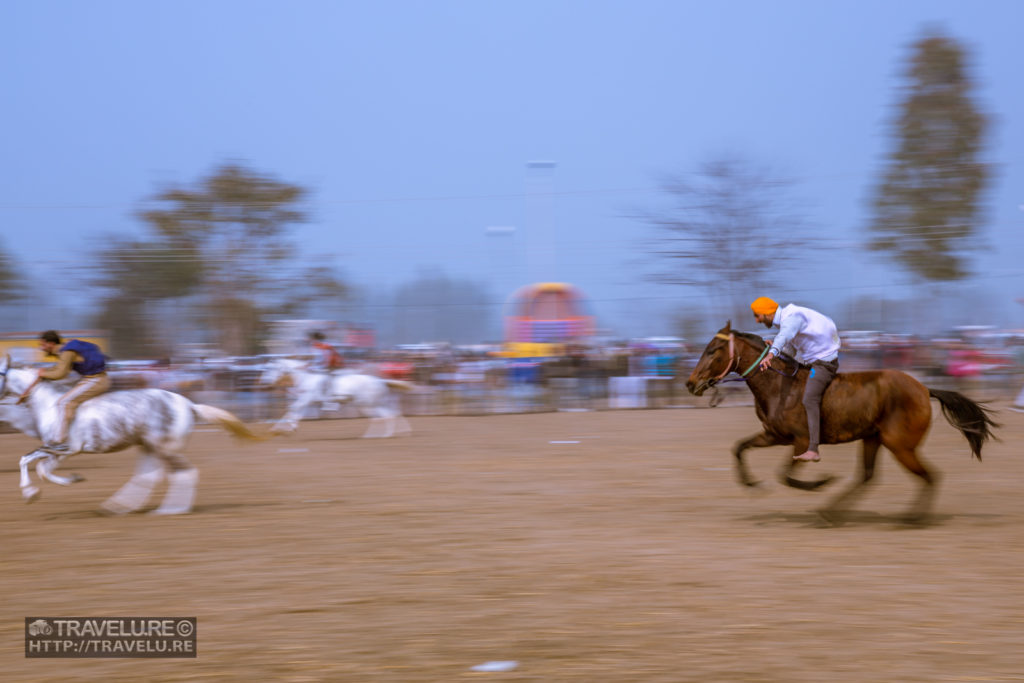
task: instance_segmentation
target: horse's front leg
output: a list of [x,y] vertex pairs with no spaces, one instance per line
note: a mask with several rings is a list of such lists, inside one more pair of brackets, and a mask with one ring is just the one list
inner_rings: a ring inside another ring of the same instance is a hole
[[66,477],[58,475],[54,473],[66,456],[50,456],[39,460],[36,465],[36,472],[41,479],[45,479],[57,484],[66,486],[85,480],[80,475],[73,473]]
[[39,488],[32,484],[28,470],[32,463],[42,458],[51,457],[53,456],[45,451],[37,450],[29,453],[19,459],[20,477],[20,487],[22,491],[23,498],[29,503],[33,502],[38,499],[41,493]]
[[[788,486],[802,490],[816,490],[834,481],[835,476],[827,476],[819,480],[809,481],[798,479],[792,476],[797,466],[804,464],[804,461],[795,459],[791,456],[787,456],[785,463],[779,472],[779,480]],[[799,455],[806,452],[808,444],[807,437],[799,437],[793,443],[793,456]]]
[[750,487],[757,486],[760,482],[752,477],[749,473],[743,458],[744,452],[750,448],[768,447],[783,443],[775,436],[766,432],[761,432],[740,441],[734,446],[733,453],[736,460],[737,474],[739,480],[742,485]]
[[306,410],[311,403],[311,399],[299,398],[290,405],[286,413],[272,427],[271,432],[275,434],[294,432],[297,428],[299,422],[304,415]]

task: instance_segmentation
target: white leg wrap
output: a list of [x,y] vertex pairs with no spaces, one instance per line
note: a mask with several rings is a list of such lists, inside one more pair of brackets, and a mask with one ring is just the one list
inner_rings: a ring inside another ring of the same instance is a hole
[[398,433],[411,433],[411,425],[403,415],[399,414],[396,418],[397,424],[398,425],[397,430]]
[[198,480],[198,469],[192,468],[168,473],[168,488],[160,507],[154,510],[152,514],[164,515],[183,514],[191,511],[195,495],[195,491]]
[[154,488],[163,478],[163,464],[154,456],[143,456],[140,460],[134,476],[120,489],[102,504],[103,509],[113,514],[124,514],[138,510],[146,503]]
[[362,438],[379,438],[381,435],[380,422],[382,418],[376,417],[370,417],[368,427]]
[[32,484],[28,471],[32,463],[46,456],[37,451],[22,457],[19,462],[20,476],[20,486],[22,490],[22,494],[26,501],[30,503],[38,499],[41,493],[39,488]]

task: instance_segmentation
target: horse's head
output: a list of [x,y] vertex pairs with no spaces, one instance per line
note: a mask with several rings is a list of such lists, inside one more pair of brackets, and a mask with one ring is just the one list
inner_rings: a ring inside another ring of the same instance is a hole
[[686,385],[689,391],[696,396],[700,396],[708,389],[712,387],[736,367],[737,359],[734,336],[730,321],[711,339],[687,381]]
[[4,354],[0,359],[0,398],[9,395],[19,395],[32,385],[37,376],[36,370],[22,367],[13,367],[10,355]]

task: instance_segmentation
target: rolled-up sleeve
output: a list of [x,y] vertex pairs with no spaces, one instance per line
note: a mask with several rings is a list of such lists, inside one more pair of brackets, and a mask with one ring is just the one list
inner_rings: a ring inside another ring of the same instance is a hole
[[75,351],[64,351],[60,354],[57,364],[50,368],[42,370],[39,374],[41,378],[53,380],[58,380],[67,376],[71,370],[71,366],[74,361],[75,355]]
[[773,340],[771,349],[774,355],[778,355],[786,350],[786,347],[790,345],[793,339],[803,328],[806,324],[805,318],[799,314],[791,314],[780,325],[780,332]]

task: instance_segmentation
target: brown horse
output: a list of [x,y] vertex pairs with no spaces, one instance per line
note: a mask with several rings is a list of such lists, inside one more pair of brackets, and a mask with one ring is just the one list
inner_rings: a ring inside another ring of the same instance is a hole
[[[821,443],[831,444],[862,440],[862,477],[819,512],[829,522],[839,522],[843,512],[873,476],[879,446],[888,448],[900,464],[923,480],[921,492],[909,515],[912,520],[922,520],[929,512],[937,478],[918,458],[917,450],[931,423],[931,397],[938,400],[948,421],[966,437],[974,457],[980,460],[982,446],[996,426],[985,408],[957,392],[930,389],[905,373],[894,370],[839,373],[823,394],[821,414]],[[807,417],[801,399],[810,368],[776,356],[769,371],[759,371],[758,364],[770,348],[758,335],[734,331],[728,322],[708,344],[687,382],[688,391],[699,396],[733,372],[740,374],[754,395],[756,413],[763,426],[763,431],[738,442],[733,450],[741,483],[748,486],[756,486],[743,461],[743,453],[750,448],[792,444],[794,455],[803,453],[808,445]],[[804,481],[792,477],[793,468],[803,461],[789,459],[781,478],[787,485],[807,490],[816,489],[830,482],[832,477],[816,481]]]

